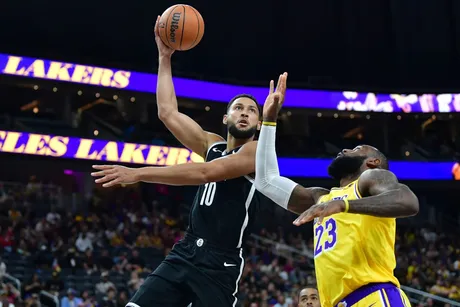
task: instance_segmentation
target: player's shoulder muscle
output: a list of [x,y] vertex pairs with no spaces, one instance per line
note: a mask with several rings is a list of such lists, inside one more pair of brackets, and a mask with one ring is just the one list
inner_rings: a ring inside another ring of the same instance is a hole
[[395,174],[389,170],[379,169],[369,169],[362,173],[358,181],[358,188],[362,196],[366,196],[377,195],[386,191],[396,188],[401,185],[398,180]]
[[206,149],[205,153],[214,145],[217,143],[224,142],[225,142],[225,139],[219,135],[211,132],[205,131],[206,137]]

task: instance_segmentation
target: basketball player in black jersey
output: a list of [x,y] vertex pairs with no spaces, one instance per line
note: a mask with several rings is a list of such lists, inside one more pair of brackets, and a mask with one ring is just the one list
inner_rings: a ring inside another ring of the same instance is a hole
[[[93,167],[99,171],[92,174],[105,187],[142,181],[175,185],[200,185],[192,206],[188,227],[185,238],[176,244],[168,256],[148,278],[126,306],[133,307],[183,307],[191,303],[193,307],[201,306],[218,307],[236,306],[239,281],[243,272],[244,260],[241,247],[257,214],[260,195],[253,184],[256,144],[254,137],[261,124],[259,120],[261,113],[257,102],[251,95],[240,95],[233,98],[228,105],[227,112],[223,117],[223,123],[228,127],[227,140],[216,134],[205,131],[191,118],[179,112],[172,79],[171,58],[173,51],[161,42],[155,28],[156,40],[159,52],[159,64],[157,92],[158,117],[182,144],[205,159],[206,163],[191,163],[165,167],[146,167],[136,169],[110,165]],[[276,94],[284,97],[287,74],[280,76]],[[272,93],[266,99],[272,99]]]

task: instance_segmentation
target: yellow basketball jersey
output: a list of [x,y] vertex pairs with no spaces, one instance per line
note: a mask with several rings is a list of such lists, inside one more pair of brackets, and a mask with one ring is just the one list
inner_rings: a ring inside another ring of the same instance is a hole
[[[399,282],[393,273],[396,264],[394,246],[395,242],[396,218],[382,218],[350,213],[339,213],[324,219],[321,225],[314,223],[314,260],[319,293],[322,307],[334,306],[342,299],[357,289],[370,283],[381,282],[391,282],[400,287]],[[331,189],[330,193],[321,197],[317,203],[323,203],[335,199],[344,199],[352,200],[361,198],[358,188],[358,179],[344,187]]]

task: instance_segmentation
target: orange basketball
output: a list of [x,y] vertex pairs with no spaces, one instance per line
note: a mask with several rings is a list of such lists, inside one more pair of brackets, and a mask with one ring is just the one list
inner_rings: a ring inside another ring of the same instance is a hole
[[159,26],[159,34],[163,43],[175,50],[182,51],[189,50],[195,47],[201,40],[204,34],[204,21],[200,13],[194,8],[188,5],[179,4],[170,7],[161,15],[158,26]]

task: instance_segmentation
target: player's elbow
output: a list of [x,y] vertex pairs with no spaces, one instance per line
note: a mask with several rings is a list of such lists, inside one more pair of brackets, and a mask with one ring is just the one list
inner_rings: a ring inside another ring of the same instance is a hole
[[256,175],[254,183],[256,190],[264,194],[264,192],[267,188],[269,185],[269,184],[268,180],[264,179],[257,175],[257,172]]
[[225,171],[218,165],[213,165],[210,163],[203,163],[203,166],[201,170],[199,175],[200,177],[199,179],[202,183],[203,184],[211,182],[218,182],[226,179],[224,178],[220,175],[225,173]]
[[404,186],[401,191],[403,195],[402,197],[404,205],[406,209],[408,217],[409,216],[413,216],[419,213],[419,202],[418,198],[409,188]]
[[172,112],[159,107],[158,110],[158,118],[164,123],[169,122],[167,121],[171,118],[171,114]]
[[409,216],[413,216],[417,214],[418,214],[419,210],[419,202],[418,198],[414,195],[413,196],[410,200],[407,205],[408,211]]
[[173,104],[169,103],[162,104],[158,103],[158,118],[165,124],[172,121],[179,120],[178,118],[179,112],[178,110]]

